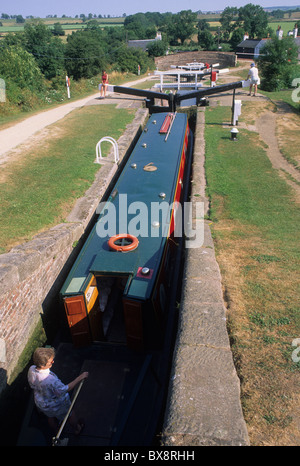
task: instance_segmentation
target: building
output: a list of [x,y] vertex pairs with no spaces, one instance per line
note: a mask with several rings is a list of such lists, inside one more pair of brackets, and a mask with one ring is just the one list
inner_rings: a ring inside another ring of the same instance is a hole
[[[262,50],[268,40],[271,40],[271,38],[266,38],[258,40],[248,39],[244,40],[239,44],[237,45],[236,50],[236,54],[237,58],[256,59],[262,54]],[[298,47],[298,60],[300,60],[300,36],[293,39]]]
[[257,39],[258,40],[250,39],[246,39],[236,46],[236,52],[237,58],[244,58],[253,59],[258,57],[260,48],[265,44],[259,44],[263,41],[268,39],[261,39],[263,40]]

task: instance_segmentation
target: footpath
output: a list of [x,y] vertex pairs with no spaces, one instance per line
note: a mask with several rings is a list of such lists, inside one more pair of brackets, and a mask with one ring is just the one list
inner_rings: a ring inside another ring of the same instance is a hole
[[[85,106],[90,102],[95,102],[95,99],[99,98],[100,92],[97,93],[78,100],[63,104],[52,109],[43,111],[27,118],[16,124],[5,129],[0,130],[0,139],[1,143],[0,148],[0,165],[5,162],[9,161],[10,156],[9,152],[21,144],[27,142],[29,138],[30,138],[48,126],[58,121],[63,118],[69,113],[75,109]],[[130,87],[140,82],[146,81],[150,77],[146,77],[125,84]],[[109,96],[109,91],[106,96]]]

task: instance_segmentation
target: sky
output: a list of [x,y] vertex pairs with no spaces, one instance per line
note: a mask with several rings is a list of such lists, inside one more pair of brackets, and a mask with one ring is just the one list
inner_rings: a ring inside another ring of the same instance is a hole
[[214,10],[212,11],[222,10],[229,6],[238,8],[250,3],[264,7],[279,7],[284,5],[289,6],[300,6],[300,0],[216,0],[211,3],[203,0],[188,0],[185,2],[178,0],[122,0],[110,0],[105,2],[97,0],[51,0],[47,2],[39,0],[11,0],[8,2],[3,2],[0,6],[0,14],[5,13],[11,15],[19,14],[24,17],[32,15],[32,16],[44,18],[48,15],[56,15],[59,17],[63,15],[75,17],[77,15],[83,14],[87,15],[90,13],[100,15],[122,16],[125,12],[126,16],[140,12],[144,13],[149,11],[163,13],[167,12],[176,13],[183,10],[191,10],[194,12],[199,10],[203,11]]

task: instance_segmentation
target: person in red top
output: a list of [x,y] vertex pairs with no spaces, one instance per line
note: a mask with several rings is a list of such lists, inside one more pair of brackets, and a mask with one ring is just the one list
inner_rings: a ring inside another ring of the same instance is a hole
[[103,92],[104,94],[104,99],[106,96],[106,92],[108,84],[108,76],[105,70],[103,70],[102,75],[102,80],[101,93],[101,97],[103,97]]

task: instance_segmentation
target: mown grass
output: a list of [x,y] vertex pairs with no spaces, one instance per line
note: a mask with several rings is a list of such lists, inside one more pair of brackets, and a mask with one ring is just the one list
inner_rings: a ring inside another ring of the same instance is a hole
[[[0,210],[0,252],[4,252],[18,242],[29,239],[39,231],[62,222],[77,198],[82,196],[92,183],[99,165],[94,163],[96,154],[95,149],[97,143],[101,137],[109,135],[117,140],[134,117],[134,110],[118,109],[113,105],[85,107],[75,110],[62,121],[52,126],[49,136],[30,149],[25,150],[20,158],[1,169],[0,188],[1,205]],[[103,149],[108,151],[112,147],[108,145]]]
[[282,101],[290,105],[295,111],[295,113],[299,114],[300,108],[299,99],[300,101],[299,94],[299,90],[298,92],[296,88],[293,88],[289,89],[285,89],[280,91],[274,92],[262,91],[264,90],[259,89],[258,92],[264,95],[274,102]]
[[300,337],[299,268],[299,241],[300,209],[295,200],[293,191],[272,167],[264,147],[257,134],[239,128],[239,139],[235,142],[231,141],[228,126],[223,128],[222,123],[230,121],[230,108],[219,107],[206,110],[206,171],[209,197],[211,202],[210,214],[218,261],[221,269],[225,297],[228,308],[228,327],[236,366],[241,380],[242,403],[252,445],[289,445],[300,444],[299,431],[297,423],[297,412],[299,401],[299,364],[292,359],[292,354],[295,349],[292,344],[295,339]]

